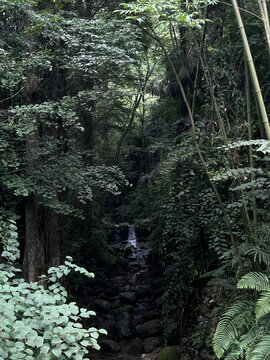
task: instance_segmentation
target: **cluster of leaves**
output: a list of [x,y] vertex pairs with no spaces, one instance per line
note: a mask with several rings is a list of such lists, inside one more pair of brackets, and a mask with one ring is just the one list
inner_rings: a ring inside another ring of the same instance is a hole
[[235,303],[230,306],[222,316],[218,324],[215,334],[213,342],[215,352],[218,358],[224,357],[226,359],[240,359],[255,360],[267,359],[269,356],[269,316],[270,312],[269,299],[269,278],[263,273],[253,272],[249,272],[238,281],[237,288],[251,290],[255,296],[251,299],[244,294],[239,295],[239,299]]
[[[124,10],[118,11],[122,14],[126,15],[128,19],[136,20],[140,23],[144,21],[149,17],[153,22],[155,24],[162,23],[167,25],[168,21],[172,23],[176,23],[180,22],[183,26],[200,28],[203,23],[204,25],[205,20],[200,18],[201,12],[201,8],[205,6],[207,1],[194,1],[181,6],[177,0],[172,1],[168,2],[164,0],[143,0],[139,4],[135,2],[127,3],[123,3]],[[217,2],[214,0],[210,0],[206,4],[214,4]]]
[[[61,278],[67,275],[73,270],[81,273],[89,278],[93,278],[94,274],[89,272],[85,269],[74,264],[71,257],[67,257],[63,265],[48,269],[48,275],[42,276],[39,282],[26,282],[17,275],[21,271],[15,263],[19,256],[16,225],[13,221],[1,221],[1,229],[5,234],[4,250],[1,255],[4,262],[0,262],[0,291],[1,295],[0,306],[1,323],[0,328],[0,360],[8,359],[17,360],[21,359],[29,360],[38,359],[68,359],[73,358],[77,360],[85,359],[89,347],[100,349],[97,340],[100,334],[106,334],[106,330],[91,327],[87,329],[83,328],[82,320],[96,314],[92,311],[77,306],[75,302],[67,303],[67,292],[60,282]],[[47,289],[42,284],[48,284]]]

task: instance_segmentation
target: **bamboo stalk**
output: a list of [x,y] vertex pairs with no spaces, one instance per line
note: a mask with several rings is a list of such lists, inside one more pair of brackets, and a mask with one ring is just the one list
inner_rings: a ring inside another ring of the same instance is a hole
[[267,6],[265,0],[258,0],[258,3],[264,25],[267,41],[269,53],[270,53],[270,32],[269,19]]
[[232,3],[236,17],[241,36],[246,57],[246,62],[247,60],[248,65],[253,86],[257,100],[262,119],[263,124],[267,140],[270,140],[270,129],[269,122],[267,114],[258,79],[251,52],[250,49],[245,30],[237,2],[236,0],[232,0]]
[[[248,65],[246,59],[245,60],[245,76],[246,98],[246,106],[248,125],[248,139],[252,141],[252,132],[251,113],[251,102],[250,89],[249,80]],[[253,221],[254,231],[255,243],[257,243],[258,235],[258,229],[257,208],[257,203],[256,198],[253,194],[252,201],[252,205]],[[251,144],[249,147],[249,161],[250,167],[254,167],[253,153],[253,149]],[[252,174],[252,180],[254,180],[254,174]]]

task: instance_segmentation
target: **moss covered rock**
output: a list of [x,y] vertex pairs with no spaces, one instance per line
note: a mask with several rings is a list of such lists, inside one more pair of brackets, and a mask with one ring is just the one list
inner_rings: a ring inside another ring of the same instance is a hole
[[141,357],[139,356],[135,356],[127,354],[122,354],[115,359],[117,360],[141,360]]
[[143,337],[147,337],[157,335],[161,333],[163,329],[163,326],[160,320],[156,319],[154,319],[142,324],[137,326],[136,328],[136,332],[139,336]]
[[145,339],[143,344],[144,348],[144,352],[146,353],[150,353],[154,350],[161,345],[162,345],[162,339],[159,337],[149,337]]
[[119,344],[116,341],[108,339],[103,339],[105,340],[101,340],[99,343],[101,347],[102,351],[107,352],[117,352],[121,350],[121,348]]
[[156,360],[179,360],[180,358],[179,350],[177,346],[166,346],[168,347],[164,347],[159,353],[156,358]]
[[127,312],[129,313],[133,311],[134,310],[134,306],[130,305],[126,305],[119,308],[119,313],[123,312]]

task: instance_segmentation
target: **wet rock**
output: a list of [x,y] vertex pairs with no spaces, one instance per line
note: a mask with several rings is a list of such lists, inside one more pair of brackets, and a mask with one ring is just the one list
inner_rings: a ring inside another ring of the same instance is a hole
[[160,320],[156,319],[153,319],[141,325],[137,325],[136,328],[136,333],[140,336],[142,337],[151,336],[157,335],[161,333],[163,329],[163,326]]
[[119,320],[116,324],[116,332],[119,338],[128,338],[132,337],[135,333],[135,330],[132,324],[129,320]]
[[137,299],[136,300],[136,296],[134,294],[126,293],[122,293],[120,297],[120,301],[121,299],[122,303],[127,304],[135,304]]
[[96,299],[94,302],[95,307],[100,310],[104,312],[109,312],[111,309],[111,303],[109,301],[102,299]]
[[114,251],[119,253],[123,250],[121,246],[118,245],[114,245],[113,248]]
[[162,345],[162,339],[159,337],[149,337],[145,339],[144,342],[143,347],[144,345],[144,352],[146,353],[150,353],[155,350],[155,349],[161,345]]
[[153,291],[150,287],[138,287],[135,291],[135,296],[139,299],[140,299],[151,296],[151,295]]
[[126,320],[130,321],[131,316],[130,315],[128,312],[120,312],[117,316],[117,321],[122,320]]
[[136,247],[132,245],[131,245],[127,247],[126,247],[124,251],[124,257],[127,258],[136,251]]
[[100,347],[101,345],[101,350],[105,352],[110,352],[115,353],[120,351],[121,349],[120,345],[115,341],[113,340],[105,339],[100,341],[99,340]]
[[179,360],[179,350],[177,346],[166,346],[168,347],[164,347],[159,353],[156,358],[156,360]]
[[123,306],[119,308],[119,312],[126,312],[130,313],[134,310],[134,306],[130,305],[126,305],[124,306]]

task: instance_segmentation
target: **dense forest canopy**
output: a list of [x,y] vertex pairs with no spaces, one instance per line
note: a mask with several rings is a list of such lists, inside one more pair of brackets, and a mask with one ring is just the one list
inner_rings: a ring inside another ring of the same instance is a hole
[[[155,359],[163,360],[161,352],[174,346],[188,357],[197,359],[256,360],[270,359],[270,286],[270,236],[269,162],[270,156],[269,98],[270,84],[270,31],[268,5],[266,1],[162,0],[119,1],[115,0],[1,0],[0,8],[0,219],[2,256],[0,266],[0,359],[86,359],[89,348],[99,349],[97,338],[107,331],[91,325],[89,318],[94,312],[85,308],[91,287],[98,293],[109,287],[111,275],[122,266],[122,271],[133,271],[112,245],[116,227],[124,232],[133,223],[150,248],[147,267],[158,284],[153,295],[163,330],[161,343],[166,346]],[[91,281],[72,275],[62,280],[72,270],[87,276]]]

